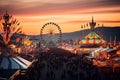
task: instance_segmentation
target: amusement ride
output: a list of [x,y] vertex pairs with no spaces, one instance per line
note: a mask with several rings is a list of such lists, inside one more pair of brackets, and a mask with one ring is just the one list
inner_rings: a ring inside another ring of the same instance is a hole
[[49,22],[45,24],[44,24],[41,29],[40,32],[40,39],[41,41],[40,42],[42,47],[47,47],[51,48],[60,46],[61,45],[62,37],[62,32],[60,26],[53,22]]

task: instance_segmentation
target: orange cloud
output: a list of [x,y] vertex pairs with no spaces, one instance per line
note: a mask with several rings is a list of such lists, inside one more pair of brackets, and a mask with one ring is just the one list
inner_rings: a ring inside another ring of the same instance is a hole
[[19,0],[11,0],[13,1],[5,0],[1,0],[0,3],[0,14],[3,14],[6,10],[7,9],[9,13],[13,15],[14,17],[20,21],[23,28],[23,31],[27,34],[39,34],[40,32],[41,27],[46,23],[51,21],[57,23],[62,28],[62,32],[71,32],[79,30],[81,30],[80,26],[86,24],[90,21],[91,21],[91,16],[94,16],[95,20],[98,24],[103,24],[106,26],[120,26],[120,1],[118,0],[94,0],[90,1],[86,0],[42,0],[31,0],[27,1]]

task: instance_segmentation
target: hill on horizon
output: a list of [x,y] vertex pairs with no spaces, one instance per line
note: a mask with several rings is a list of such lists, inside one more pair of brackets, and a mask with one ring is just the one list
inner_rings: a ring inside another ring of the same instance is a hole
[[[119,43],[120,39],[120,26],[116,27],[97,27],[95,28],[95,32],[101,36],[103,35],[103,39],[107,41],[110,41],[110,36],[113,42],[116,35],[116,41],[118,41]],[[73,40],[78,39],[79,40],[84,39],[82,38],[90,32],[90,29],[84,29],[86,30],[82,30],[68,33],[63,33],[62,36],[63,41],[64,40],[68,40],[72,39]],[[31,40],[40,40],[40,35],[27,35],[29,36]],[[45,36],[47,35],[42,35]]]

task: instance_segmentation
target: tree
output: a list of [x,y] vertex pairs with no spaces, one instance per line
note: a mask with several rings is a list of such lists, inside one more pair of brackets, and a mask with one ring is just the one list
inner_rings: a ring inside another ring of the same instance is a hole
[[11,44],[15,44],[15,46],[18,42],[19,44],[20,38],[20,36],[16,36],[17,34],[21,34],[22,32],[22,30],[19,22],[11,16],[6,12],[3,16],[3,17],[0,18],[1,25],[0,26],[0,47],[5,50],[7,50]]

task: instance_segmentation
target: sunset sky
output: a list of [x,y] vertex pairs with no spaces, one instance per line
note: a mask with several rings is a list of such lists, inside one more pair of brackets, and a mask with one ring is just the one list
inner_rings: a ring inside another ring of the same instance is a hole
[[40,30],[43,25],[48,22],[54,22],[58,24],[61,28],[63,33],[66,32],[71,32],[81,30],[81,25],[84,25],[91,21],[91,16],[93,16],[95,21],[99,24],[101,25],[104,24],[104,26],[111,26],[109,27],[116,26],[120,26],[120,0],[0,0],[0,16],[2,16],[7,10],[9,14],[10,14],[20,22],[24,33],[27,34],[35,35],[40,34]]

